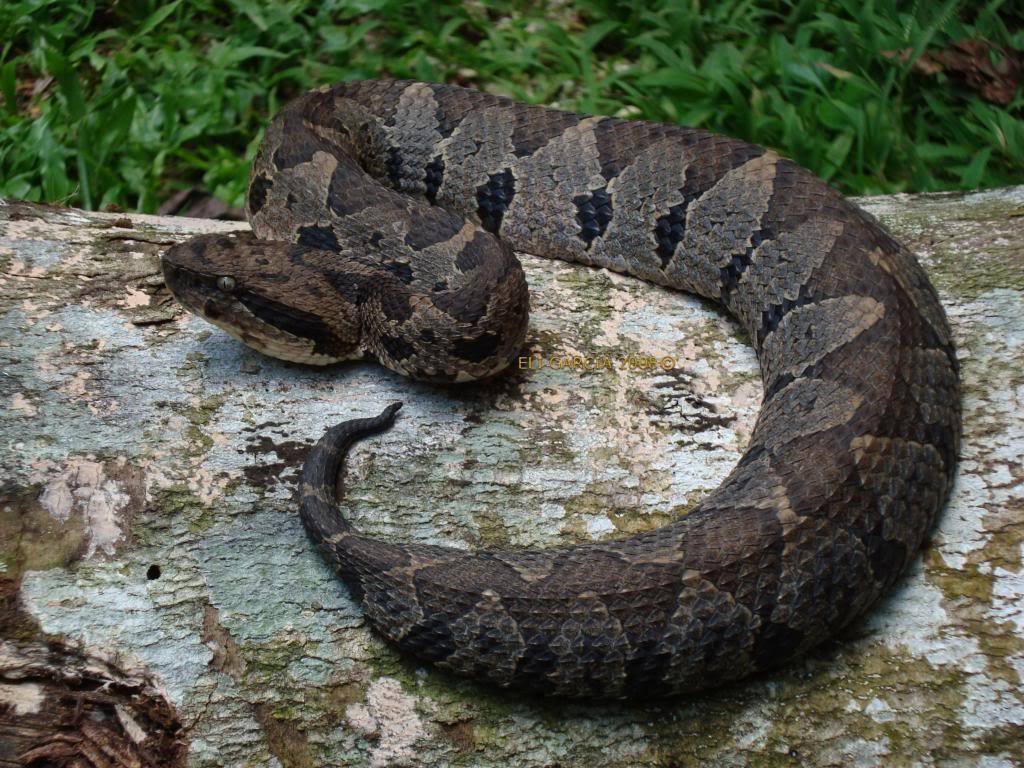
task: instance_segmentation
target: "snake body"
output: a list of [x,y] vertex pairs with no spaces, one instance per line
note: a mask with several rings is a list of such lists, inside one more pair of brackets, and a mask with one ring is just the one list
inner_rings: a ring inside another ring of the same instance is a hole
[[186,306],[270,355],[316,363],[370,356],[407,375],[439,382],[475,380],[500,372],[518,352],[527,327],[528,293],[514,250],[616,270],[717,301],[743,325],[757,349],[765,391],[762,408],[746,453],[725,481],[681,520],[625,539],[540,550],[468,552],[444,547],[379,541],[359,533],[337,511],[335,481],[346,448],[354,439],[389,425],[397,408],[330,429],[306,461],[301,492],[301,517],[321,553],[362,601],[368,622],[399,647],[442,668],[507,686],[572,697],[647,697],[693,691],[780,664],[836,633],[888,589],[914,555],[951,489],[960,435],[959,378],[949,327],[935,292],[913,255],[868,215],[807,171],[764,148],[690,128],[557,111],[453,86],[401,81],[368,81],[327,87],[291,102],[271,122],[255,161],[246,203],[253,234],[203,236],[174,247],[163,258],[168,287]]

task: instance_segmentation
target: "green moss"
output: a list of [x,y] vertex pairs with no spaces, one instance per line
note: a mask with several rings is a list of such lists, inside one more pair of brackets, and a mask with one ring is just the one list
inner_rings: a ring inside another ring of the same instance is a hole
[[[578,304],[576,314],[584,314],[595,321],[574,326],[573,332],[586,348],[594,348],[593,339],[600,334],[600,323],[614,316],[614,311],[611,305],[610,297],[614,287],[609,277],[604,273],[587,270],[562,268],[556,271],[553,282],[555,290],[572,296],[573,303]],[[553,347],[547,355],[552,356],[565,355],[565,351]]]
[[1024,657],[1024,640],[1015,632],[1012,622],[1003,623],[991,620],[986,612],[977,610],[977,606],[987,606],[993,603],[994,578],[993,569],[999,566],[1011,572],[1021,568],[1021,548],[1024,543],[1024,526],[998,526],[981,547],[969,553],[965,565],[957,568],[948,567],[937,553],[930,553],[927,559],[927,580],[942,591],[945,609],[954,616],[957,629],[974,637],[986,661],[986,671],[991,676],[1005,681],[1015,688],[1023,683],[1012,660]]
[[[168,407],[179,413],[186,418],[189,424],[185,431],[187,456],[198,457],[205,455],[213,446],[213,440],[209,435],[208,427],[218,411],[228,399],[228,394],[216,394],[204,398],[197,404],[183,406],[176,403],[167,403]],[[197,355],[189,355],[185,368],[195,365]]]
[[929,258],[929,276],[941,292],[965,300],[974,300],[989,291],[997,289],[1024,290],[1024,263],[1020,249],[1020,221],[1024,214],[1024,205],[1017,198],[1020,193],[1008,192],[983,196],[944,195],[919,199],[910,204],[899,201],[887,201],[884,211],[873,206],[893,233],[914,251],[927,251]]
[[934,268],[928,272],[936,286],[945,293],[956,295],[966,300],[975,300],[987,292],[996,289],[1011,289],[1024,290],[1024,259],[1020,258],[1019,245],[1013,244],[1003,248],[993,247],[987,251],[988,258],[964,259],[962,252],[938,248],[933,258]]
[[547,702],[513,691],[505,691],[450,674],[430,666],[425,666],[395,651],[393,647],[381,641],[381,649],[368,662],[375,678],[384,676],[396,679],[407,693],[430,701],[431,720],[441,723],[456,723],[472,717],[475,723],[474,733],[477,748],[486,750],[489,745],[503,745],[494,725],[522,714],[523,703],[544,708],[559,705],[555,702]]
[[0,493],[0,562],[4,566],[0,574],[6,579],[18,579],[24,571],[66,567],[80,558],[84,551],[88,536],[82,516],[73,510],[65,522],[58,521],[43,508],[38,501],[42,488],[35,486],[19,492]]
[[[215,509],[199,500],[187,487],[179,483],[167,488],[151,490],[151,506],[155,513],[167,520],[184,520],[187,530],[193,534],[201,534],[212,528],[221,518]],[[142,527],[137,534],[142,544],[159,545],[157,541],[148,541],[147,527]],[[152,538],[163,536],[167,533],[163,529],[153,531]]]
[[[936,735],[952,744],[962,744],[961,733],[953,713],[961,708],[963,674],[954,668],[938,670],[925,661],[909,657],[877,645],[842,651],[839,659],[833,643],[771,675],[771,689],[752,681],[692,698],[692,708],[666,706],[654,712],[647,730],[653,742],[650,756],[654,765],[695,765],[727,755],[735,759],[741,755],[744,765],[769,767],[806,765],[820,755],[823,744],[855,739],[886,744],[889,755],[879,759],[886,765],[911,765],[913,757],[932,752]],[[893,719],[880,722],[862,711],[875,698],[889,702]],[[749,730],[751,713],[757,713],[761,722],[753,721],[760,733],[745,747],[737,747],[744,729]],[[926,710],[908,717],[901,711],[900,700],[927,701]],[[929,728],[921,729],[919,721],[929,722]],[[693,710],[701,714],[696,720],[691,717]]]
[[478,543],[481,548],[492,548],[503,549],[510,546],[511,540],[508,528],[502,515],[489,504],[473,509],[472,515],[474,523],[477,529]]
[[[696,504],[696,501],[686,504],[673,506],[668,512],[660,513],[641,512],[635,509],[620,510],[608,515],[619,534],[629,535],[655,529],[676,521],[688,514]],[[703,497],[704,493],[698,492],[692,495],[695,499]]]

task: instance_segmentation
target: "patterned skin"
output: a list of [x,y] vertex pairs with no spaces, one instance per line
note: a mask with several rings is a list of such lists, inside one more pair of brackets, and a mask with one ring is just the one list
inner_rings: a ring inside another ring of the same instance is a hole
[[163,258],[168,285],[182,303],[260,350],[287,359],[319,363],[370,356],[402,374],[437,382],[477,380],[501,372],[517,354],[527,327],[528,292],[513,250],[612,269],[718,301],[743,324],[757,348],[765,390],[762,410],[745,455],[724,482],[680,521],[626,539],[541,550],[466,552],[443,547],[383,542],[361,535],[338,513],[335,483],[345,450],[356,438],[389,426],[398,408],[329,429],[304,467],[300,514],[319,550],[361,600],[372,626],[403,649],[453,672],[546,694],[599,698],[648,697],[694,691],[780,664],[837,632],[871,605],[905,569],[950,493],[960,438],[959,378],[949,328],[933,288],[915,258],[873,219],[808,172],[764,148],[684,127],[566,113],[451,86],[399,81],[370,81],[324,88],[293,101],[271,122],[253,168],[247,208],[254,235],[203,236],[174,247]]

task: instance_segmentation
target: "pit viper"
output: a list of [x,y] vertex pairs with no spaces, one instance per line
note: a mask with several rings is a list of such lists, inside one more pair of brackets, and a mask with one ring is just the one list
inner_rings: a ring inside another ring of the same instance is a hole
[[959,376],[951,332],[935,291],[913,254],[867,214],[814,175],[769,149],[688,127],[565,112],[450,85],[380,80],[326,86],[289,102],[269,124],[253,164],[245,205],[252,232],[200,236],[170,248],[161,261],[168,288],[185,307],[268,355],[316,365],[369,357],[409,377],[437,383],[470,382],[500,374],[520,352],[528,325],[529,293],[516,251],[614,270],[716,301],[742,325],[757,351],[765,395],[747,450],[725,481],[678,521],[630,537],[536,550],[476,551],[378,540],[362,534],[339,512],[335,480],[351,442],[390,425],[399,406],[331,428],[308,456],[300,487],[301,518],[322,555],[358,597],[372,626],[400,648],[439,667],[496,684],[560,696],[612,699],[692,692],[781,664],[847,626],[891,586],[915,554],[951,490],[960,436]]

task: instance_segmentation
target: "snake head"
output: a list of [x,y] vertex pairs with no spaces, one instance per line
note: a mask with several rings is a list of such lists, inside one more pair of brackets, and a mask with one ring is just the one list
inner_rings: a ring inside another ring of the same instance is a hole
[[284,360],[321,365],[368,357],[405,376],[434,383],[462,383],[490,377],[507,368],[521,347],[527,329],[529,296],[521,266],[507,249],[499,247],[493,258],[483,259],[475,236],[450,266],[452,284],[416,275],[417,264],[359,254],[349,247],[330,251],[277,240],[261,240],[248,232],[202,235],[168,249],[161,262],[167,288],[182,305],[258,351]]
[[358,312],[355,306],[339,300],[339,293],[327,283],[328,275],[320,267],[321,252],[290,243],[259,240],[249,232],[204,235],[174,246],[164,253],[161,264],[166,286],[184,307],[260,352],[289,361],[322,365],[362,357]]

